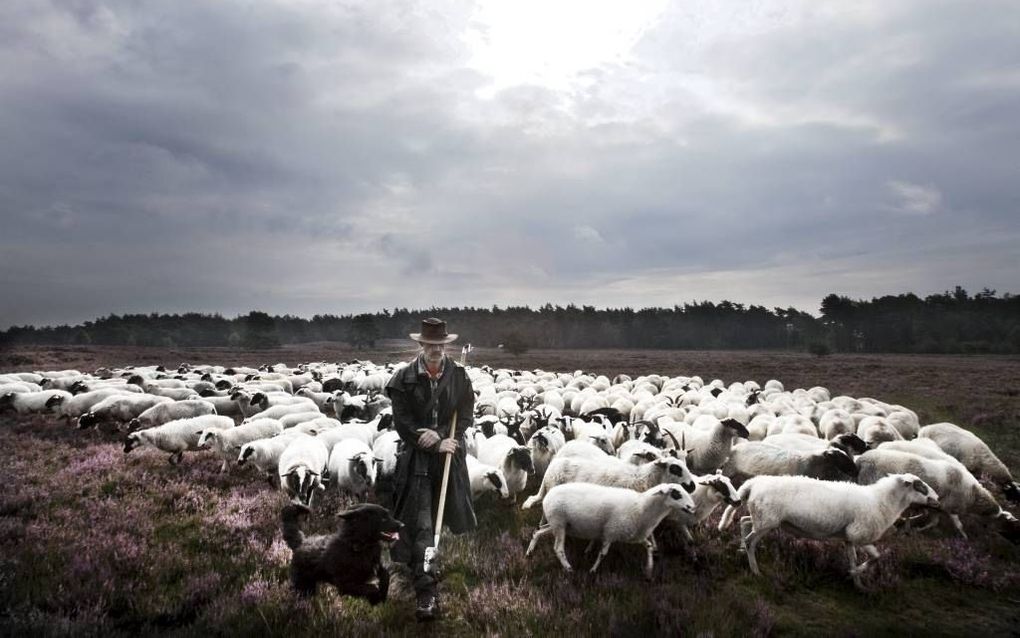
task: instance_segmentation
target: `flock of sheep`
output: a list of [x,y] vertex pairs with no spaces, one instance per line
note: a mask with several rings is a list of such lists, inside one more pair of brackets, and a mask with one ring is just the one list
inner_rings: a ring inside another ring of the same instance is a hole
[[[879,554],[874,545],[898,520],[927,530],[945,515],[965,538],[961,514],[982,517],[1010,540],[1020,540],[1020,524],[976,478],[984,476],[1010,501],[1020,501],[1020,487],[989,447],[972,433],[948,422],[922,426],[912,410],[870,398],[834,397],[823,387],[786,391],[780,382],[705,382],[700,377],[616,376],[468,367],[476,396],[474,426],[463,434],[473,497],[490,491],[515,503],[535,475],[538,489],[521,503],[524,510],[541,504],[543,515],[526,553],[531,554],[542,537],[553,535],[555,553],[565,569],[572,569],[564,550],[567,535],[601,543],[594,572],[614,541],[646,545],[645,571],[651,575],[656,527],[669,517],[687,536],[725,504],[719,528],[728,528],[740,510],[740,541],[753,573],[759,573],[755,551],[763,535],[779,527],[808,538],[844,541],[851,575],[858,588],[865,568]],[[174,465],[188,452],[210,450],[222,460],[221,472],[252,469],[295,501],[311,506],[316,492],[331,487],[359,499],[388,488],[402,441],[392,426],[392,411],[382,389],[399,365],[356,361],[346,364],[312,363],[291,367],[281,364],[259,368],[181,365],[175,372],[161,366],[0,374],[0,409],[23,414],[53,414],[81,428],[105,427],[126,431],[124,453],[143,446],[162,450]],[[868,558],[858,565],[857,549],[864,550]]]

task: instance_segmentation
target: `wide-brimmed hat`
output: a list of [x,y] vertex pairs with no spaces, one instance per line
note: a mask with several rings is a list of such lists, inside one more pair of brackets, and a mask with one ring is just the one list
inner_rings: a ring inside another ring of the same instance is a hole
[[449,343],[457,339],[458,335],[454,333],[448,334],[446,328],[446,322],[436,318],[427,318],[422,321],[421,333],[410,333],[410,338],[420,343],[435,344],[444,344]]

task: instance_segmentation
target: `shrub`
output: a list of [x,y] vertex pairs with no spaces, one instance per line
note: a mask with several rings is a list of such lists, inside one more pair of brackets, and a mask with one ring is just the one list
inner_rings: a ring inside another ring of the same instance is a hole
[[808,344],[808,352],[818,357],[828,356],[831,352],[829,345],[824,342],[816,341]]

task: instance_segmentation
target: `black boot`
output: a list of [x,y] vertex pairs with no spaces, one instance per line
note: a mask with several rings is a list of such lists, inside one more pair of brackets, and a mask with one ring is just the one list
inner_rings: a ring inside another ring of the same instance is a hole
[[422,591],[417,594],[416,601],[415,617],[420,622],[436,620],[440,617],[440,612],[438,594],[434,591]]

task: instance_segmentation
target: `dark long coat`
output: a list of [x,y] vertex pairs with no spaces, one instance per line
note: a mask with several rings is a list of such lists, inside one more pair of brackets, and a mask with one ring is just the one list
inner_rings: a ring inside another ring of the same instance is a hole
[[424,413],[431,396],[431,385],[426,373],[419,374],[417,358],[395,372],[386,386],[386,393],[392,401],[394,426],[403,441],[402,450],[398,456],[394,482],[394,516],[409,526],[414,524],[414,518],[418,510],[418,496],[413,488],[416,468],[427,467],[432,488],[432,500],[434,507],[438,506],[445,455],[435,451],[419,448],[417,430],[424,427],[435,429],[442,438],[448,438],[453,411],[457,410],[457,426],[455,436],[460,445],[452,460],[443,522],[454,534],[475,530],[477,523],[472,505],[470,483],[467,469],[464,431],[473,424],[474,394],[471,382],[464,369],[447,355],[444,366],[443,381],[447,375],[453,375],[440,391],[437,423],[433,423],[431,411]]

